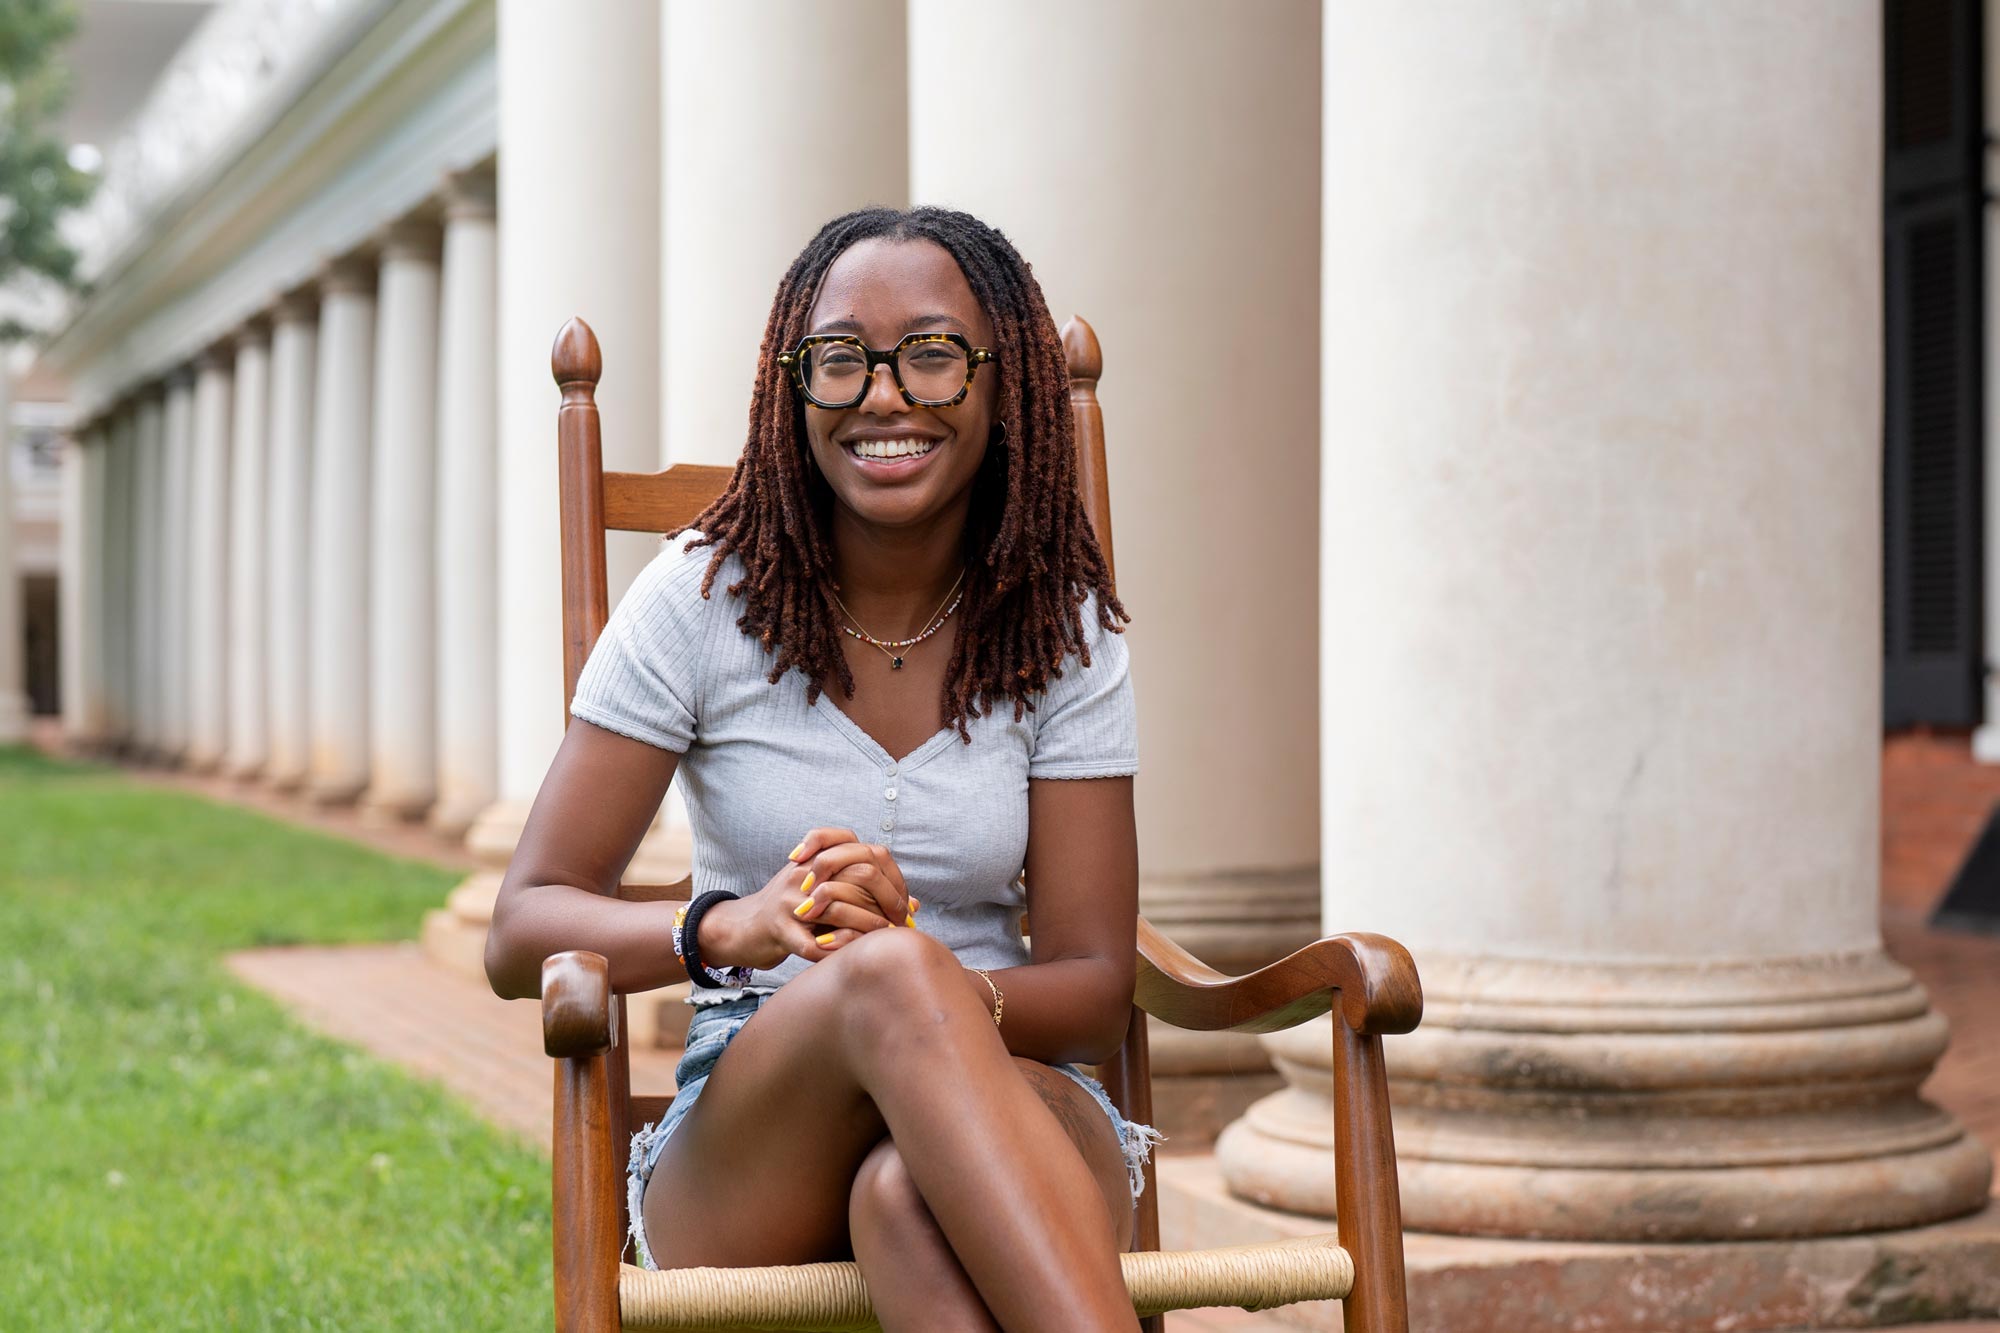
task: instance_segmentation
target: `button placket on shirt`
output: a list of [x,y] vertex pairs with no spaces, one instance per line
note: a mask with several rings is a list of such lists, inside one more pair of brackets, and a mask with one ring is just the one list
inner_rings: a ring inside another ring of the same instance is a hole
[[[894,805],[898,795],[898,783],[899,765],[891,764],[884,771],[885,784],[883,793],[885,808],[880,827],[884,834],[891,834],[895,826]],[[885,844],[890,839],[884,838]]]

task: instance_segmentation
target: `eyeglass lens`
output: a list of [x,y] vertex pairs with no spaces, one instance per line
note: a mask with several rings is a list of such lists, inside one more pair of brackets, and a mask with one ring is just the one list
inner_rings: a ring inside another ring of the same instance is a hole
[[[970,359],[955,343],[944,341],[918,341],[902,345],[897,351],[895,367],[904,390],[921,403],[939,404],[951,400],[967,385]],[[859,347],[843,343],[828,343],[808,348],[803,357],[806,386],[814,399],[822,403],[851,405],[862,398],[867,388],[867,358]]]

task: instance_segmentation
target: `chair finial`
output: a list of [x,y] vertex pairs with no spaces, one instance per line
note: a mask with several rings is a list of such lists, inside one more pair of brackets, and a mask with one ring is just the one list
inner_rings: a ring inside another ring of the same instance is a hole
[[560,387],[579,382],[596,385],[602,373],[602,360],[598,341],[588,324],[579,317],[572,317],[563,325],[552,348],[551,363],[555,380]]
[[1062,326],[1061,337],[1071,379],[1095,382],[1101,378],[1103,365],[1102,352],[1097,336],[1089,323],[1080,316],[1073,316]]

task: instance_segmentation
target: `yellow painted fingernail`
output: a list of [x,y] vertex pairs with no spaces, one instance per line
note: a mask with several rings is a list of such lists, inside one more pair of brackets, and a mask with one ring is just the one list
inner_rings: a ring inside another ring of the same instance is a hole
[[830,932],[815,937],[816,943],[823,947],[830,946],[834,940],[834,932]]
[[921,906],[920,902],[916,897],[912,896],[908,900],[908,909],[910,913],[915,913]]
[[804,917],[813,905],[813,899],[807,898],[798,905],[794,910],[795,916]]
[[815,879],[815,873],[809,872],[801,887],[801,892],[810,894]]
[[915,924],[914,915],[912,915],[907,917],[905,923],[907,927],[914,927]]
[[805,843],[802,840],[788,855],[788,860],[796,861],[804,850]]

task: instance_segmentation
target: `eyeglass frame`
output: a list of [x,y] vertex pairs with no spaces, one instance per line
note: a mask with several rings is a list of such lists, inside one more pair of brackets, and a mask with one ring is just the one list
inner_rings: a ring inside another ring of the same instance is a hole
[[[894,347],[885,352],[868,347],[859,336],[847,334],[813,334],[804,336],[792,351],[779,354],[777,363],[789,369],[795,386],[808,403],[825,410],[844,410],[860,405],[872,388],[874,373],[880,365],[888,364],[895,385],[906,405],[936,408],[959,405],[968,395],[979,365],[998,363],[990,349],[972,346],[970,339],[956,332],[913,332],[903,336]],[[950,399],[929,401],[915,397],[904,384],[898,362],[899,355],[907,346],[928,342],[947,342],[957,346],[967,355],[965,383]],[[860,389],[853,399],[840,403],[828,403],[817,398],[806,384],[805,354],[814,347],[836,344],[851,346],[865,355],[866,363]]]

